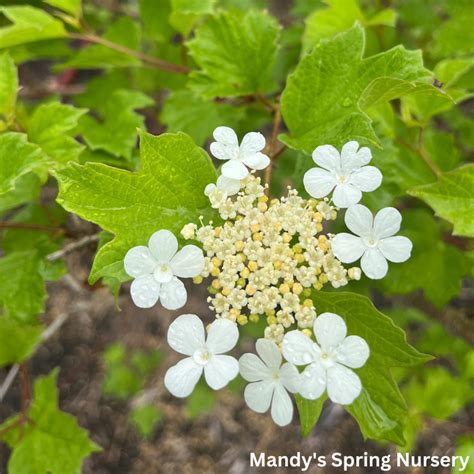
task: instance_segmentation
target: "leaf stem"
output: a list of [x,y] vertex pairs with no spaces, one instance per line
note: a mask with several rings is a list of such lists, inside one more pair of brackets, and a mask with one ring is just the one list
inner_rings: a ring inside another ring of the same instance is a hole
[[0,221],[0,229],[14,229],[33,230],[37,231],[56,232],[61,234],[65,233],[65,229],[58,227],[54,226],[37,224],[21,223],[14,222]]
[[429,168],[432,173],[438,178],[442,175],[442,171],[438,167],[431,159],[426,152],[420,142],[417,146],[416,146],[400,138],[399,137],[396,141],[403,146],[407,148],[418,155],[425,163]]
[[284,149],[280,149],[278,153],[276,150],[278,133],[280,128],[282,119],[280,106],[278,104],[274,109],[274,114],[272,131],[268,146],[270,158],[270,163],[265,170],[264,175],[264,181],[267,186],[265,191],[268,196],[269,194],[272,175],[273,165],[274,160],[280,155],[283,150]]
[[108,48],[132,57],[134,57],[148,64],[164,71],[179,74],[186,74],[190,72],[190,69],[186,66],[174,64],[153,56],[150,56],[140,51],[134,50],[101,37],[91,33],[69,33],[69,38],[88,42],[101,45]]

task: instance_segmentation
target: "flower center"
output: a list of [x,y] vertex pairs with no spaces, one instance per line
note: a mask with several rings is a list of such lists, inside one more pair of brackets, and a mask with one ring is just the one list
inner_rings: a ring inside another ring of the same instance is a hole
[[153,274],[156,280],[160,283],[165,283],[170,282],[173,276],[173,273],[169,265],[165,263],[162,263],[157,266],[154,271]]
[[325,351],[322,351],[320,355],[320,359],[321,363],[326,369],[331,367],[334,365],[334,361],[330,353]]
[[349,178],[347,175],[338,173],[336,176],[336,181],[337,179],[338,183],[343,184],[347,183],[347,182]]
[[363,239],[365,245],[370,248],[374,248],[377,247],[378,243],[378,239],[377,239],[372,235],[371,235],[364,238]]
[[195,350],[192,356],[193,360],[198,364],[203,366],[207,364],[208,363],[210,359],[212,354],[208,351],[206,347],[203,347],[196,350]]

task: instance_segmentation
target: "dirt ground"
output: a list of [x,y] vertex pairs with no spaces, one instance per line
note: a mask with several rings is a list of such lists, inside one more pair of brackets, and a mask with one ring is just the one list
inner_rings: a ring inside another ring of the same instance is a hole
[[[78,417],[79,424],[90,432],[92,439],[103,448],[102,452],[92,456],[84,462],[83,473],[88,474],[230,473],[239,474],[258,472],[286,472],[291,469],[253,468],[249,467],[249,452],[264,452],[268,455],[292,455],[296,453],[326,455],[339,451],[346,455],[395,453],[395,448],[364,441],[354,420],[338,406],[327,405],[313,434],[302,441],[296,419],[290,426],[282,429],[274,425],[269,415],[259,415],[246,408],[242,396],[229,391],[220,391],[212,413],[191,422],[185,415],[183,402],[170,396],[163,387],[163,376],[166,369],[177,360],[166,344],[165,337],[168,324],[176,315],[159,307],[149,310],[141,310],[132,305],[127,288],[122,290],[119,302],[121,310],[116,307],[114,299],[106,288],[91,288],[85,283],[93,254],[93,246],[73,253],[66,260],[72,274],[58,282],[49,284],[49,298],[44,320],[47,324],[64,314],[69,315],[65,323],[47,343],[39,348],[28,365],[31,378],[47,373],[55,367],[59,367],[60,408]],[[121,402],[104,397],[101,389],[104,373],[100,355],[109,343],[121,341],[131,348],[148,350],[159,349],[166,354],[166,359],[145,390],[144,396],[164,413],[163,420],[150,440],[144,440],[126,420],[130,402]],[[453,455],[455,438],[462,432],[462,426],[474,426],[474,409],[460,414],[460,423],[439,424],[425,431],[418,443],[417,454]],[[20,398],[19,383],[16,379],[0,409],[0,420],[4,419],[19,409]],[[210,315],[204,303],[205,295],[198,292],[201,287],[193,287],[186,311]],[[0,445],[0,472],[5,472],[9,453],[5,445]],[[448,473],[450,469],[442,470],[406,470],[394,467],[391,473],[419,472]],[[314,466],[306,472],[330,474],[343,471],[336,468],[318,468]],[[351,474],[380,472],[377,468],[361,469],[351,468]],[[7,374],[4,370],[0,375],[0,381]]]

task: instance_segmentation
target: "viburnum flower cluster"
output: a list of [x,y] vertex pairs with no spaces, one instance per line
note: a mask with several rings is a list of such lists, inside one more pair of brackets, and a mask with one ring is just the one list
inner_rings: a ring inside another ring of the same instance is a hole
[[[303,184],[311,198],[307,199],[290,187],[284,197],[270,200],[256,172],[270,165],[270,158],[264,154],[265,138],[260,133],[252,132],[245,135],[240,144],[234,131],[227,127],[217,127],[210,148],[211,154],[224,162],[217,183],[209,183],[205,190],[210,205],[219,215],[220,220],[186,224],[181,231],[182,238],[194,242],[178,250],[177,238],[167,230],[160,230],[151,236],[148,245],[131,248],[125,258],[125,270],[134,280],[130,291],[138,307],[149,308],[159,301],[166,309],[178,309],[186,304],[186,290],[180,278],[191,278],[198,284],[207,281],[209,294],[208,305],[215,315],[214,321],[205,328],[199,317],[192,314],[180,315],[168,328],[168,343],[176,351],[187,356],[166,372],[165,385],[174,396],[185,397],[190,394],[203,374],[207,385],[216,390],[222,388],[239,374],[249,382],[243,394],[247,405],[260,414],[269,410],[273,419],[280,427],[290,423],[293,415],[292,393],[312,401],[326,394],[335,403],[349,405],[361,394],[362,382],[354,370],[363,367],[370,355],[369,345],[361,336],[347,334],[346,321],[339,315],[327,312],[318,314],[311,295],[326,285],[338,288],[361,278],[362,272],[373,280],[383,278],[388,270],[387,261],[402,262],[410,257],[412,245],[408,238],[394,235],[400,230],[401,214],[394,208],[381,209],[374,217],[368,208],[358,203],[364,193],[380,187],[382,176],[377,168],[368,165],[372,158],[370,150],[354,141],[345,144],[340,152],[330,145],[319,146],[313,153],[313,159],[318,166],[305,173]],[[265,327],[256,343],[256,353],[243,354],[239,360],[225,353],[234,350],[238,342],[240,326],[263,321]],[[331,234],[327,232],[328,223],[335,220],[341,209],[345,209],[345,224],[352,233]],[[344,267],[360,259],[360,267]]]

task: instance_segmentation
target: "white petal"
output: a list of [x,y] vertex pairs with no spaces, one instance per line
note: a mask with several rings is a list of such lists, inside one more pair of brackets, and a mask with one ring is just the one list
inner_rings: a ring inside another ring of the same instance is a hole
[[378,188],[381,185],[383,177],[379,169],[373,166],[365,166],[353,172],[350,176],[349,183],[364,192],[371,192]]
[[361,238],[347,233],[341,233],[334,236],[331,240],[331,247],[335,256],[343,263],[351,263],[361,258],[366,248]]
[[242,158],[242,162],[247,166],[252,169],[257,170],[261,170],[266,168],[270,163],[270,158],[266,155],[262,153],[256,153]]
[[233,159],[228,161],[222,166],[221,170],[221,174],[229,178],[241,180],[245,178],[249,173],[248,169],[246,167],[242,162],[238,160]]
[[340,184],[335,187],[333,194],[332,199],[335,205],[340,208],[347,208],[359,202],[362,196],[362,192],[351,184]]
[[300,391],[301,385],[301,379],[300,375],[298,371],[294,365],[289,363],[282,364],[280,371],[280,378],[281,382],[286,389],[292,393],[296,393]]
[[387,260],[383,255],[378,249],[367,249],[363,256],[361,260],[361,268],[364,273],[371,279],[381,279],[387,274],[388,268]]
[[227,355],[214,355],[208,363],[204,367],[204,373],[206,382],[213,390],[219,390],[225,386],[238,375],[239,369],[239,364],[235,358]]
[[275,385],[273,382],[261,381],[248,384],[244,391],[244,398],[248,406],[253,410],[259,413],[264,413],[269,409]]
[[153,271],[157,264],[156,260],[153,257],[148,247],[144,246],[138,246],[130,249],[125,256],[124,261],[124,267],[127,274],[133,277],[137,277],[153,273]]
[[203,367],[197,364],[190,358],[185,358],[169,369],[165,374],[164,383],[170,393],[177,397],[188,397],[194,389],[203,371]]
[[207,197],[208,196],[216,189],[216,185],[214,183],[210,183],[205,187],[204,192],[204,193]]
[[359,168],[367,164],[371,161],[372,156],[370,150],[366,147],[359,149],[359,143],[356,141],[351,141],[346,143],[343,147],[341,151],[341,167],[344,172],[350,172]]
[[172,259],[170,264],[175,276],[182,278],[189,278],[197,276],[204,270],[204,256],[202,250],[198,247],[194,245],[185,245]]
[[375,216],[373,226],[374,230],[374,234],[376,238],[381,239],[392,236],[398,232],[400,228],[402,217],[399,211],[395,208],[391,207],[381,209]]
[[132,282],[130,291],[133,302],[134,301],[135,305],[141,308],[149,308],[155,305],[159,298],[160,294],[160,284],[154,279],[153,275],[146,275],[137,278]]
[[[241,187],[241,180],[237,179],[228,178],[222,175],[220,175],[217,180],[217,186],[220,190],[224,192],[229,196],[234,195],[238,193]],[[212,189],[209,190],[212,191]]]
[[362,205],[358,204],[348,208],[345,214],[345,223],[349,230],[350,230],[355,234],[359,236],[366,236],[370,235],[372,231],[373,221],[373,217],[371,211],[366,207]]
[[236,323],[225,319],[217,319],[210,326],[206,342],[206,345],[213,354],[221,354],[229,351],[233,349],[237,343],[239,335],[239,332]]
[[343,319],[335,313],[326,312],[319,315],[315,320],[313,329],[317,340],[323,350],[328,350],[336,347],[345,339],[347,332],[347,327]]
[[382,253],[386,259],[392,262],[404,262],[410,258],[411,252],[413,246],[411,241],[407,237],[401,236],[393,236],[395,237],[390,237],[380,240],[378,244],[378,248]]
[[261,133],[257,132],[248,132],[243,138],[240,147],[240,157],[242,158],[247,157],[261,151],[265,148],[266,143],[265,138]]
[[238,157],[239,150],[238,145],[233,145],[220,142],[212,142],[210,145],[210,151],[213,156],[221,160],[229,160],[234,159]]
[[334,171],[340,168],[340,157],[339,153],[337,149],[330,145],[323,145],[318,147],[312,152],[312,157],[316,164],[323,168],[330,171]]
[[327,370],[327,387],[329,398],[335,403],[346,405],[351,404],[360,394],[362,386],[359,377],[351,370],[341,365],[337,364]]
[[161,290],[160,299],[163,306],[164,307],[169,310],[174,310],[178,309],[182,307],[186,304],[187,298],[187,294],[186,289],[183,283],[177,278],[173,277],[171,281],[162,285]]
[[282,358],[277,346],[274,342],[262,338],[257,340],[256,344],[256,348],[257,352],[260,357],[270,370],[274,371],[280,368]]
[[258,381],[263,380],[271,376],[271,372],[265,364],[261,360],[259,357],[252,353],[246,353],[240,357],[239,361],[240,373],[244,379],[250,382],[254,382]]
[[179,353],[190,356],[193,355],[194,351],[204,346],[205,342],[205,333],[204,326],[201,320],[197,315],[191,314],[182,314],[170,324],[167,335],[167,341],[170,347]]
[[286,360],[296,365],[305,365],[314,361],[317,354],[315,353],[314,346],[314,342],[307,336],[298,330],[294,330],[285,334],[282,346],[282,351]]
[[168,263],[171,259],[176,253],[178,249],[178,242],[176,238],[173,233],[168,230],[161,230],[155,233],[149,238],[148,246],[153,256],[154,256],[158,263]]
[[324,392],[326,388],[326,370],[318,363],[314,363],[307,366],[301,375],[301,386],[299,392],[303,398],[310,400],[314,400],[320,397]]
[[315,198],[320,198],[325,196],[329,194],[336,185],[337,181],[331,172],[325,170],[320,168],[312,168],[306,172],[303,178],[304,187],[308,194]]
[[272,418],[276,424],[280,426],[284,426],[288,425],[291,421],[293,416],[293,405],[290,397],[287,392],[281,384],[277,384],[274,391],[273,396],[271,408],[271,414]]
[[238,145],[238,138],[236,134],[232,128],[223,126],[219,126],[214,130],[213,135],[214,139],[219,142],[231,145]]
[[365,364],[370,354],[369,346],[365,340],[358,336],[348,336],[337,348],[335,355],[338,362],[350,368],[360,368]]

